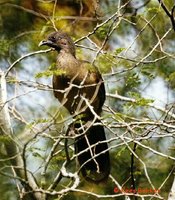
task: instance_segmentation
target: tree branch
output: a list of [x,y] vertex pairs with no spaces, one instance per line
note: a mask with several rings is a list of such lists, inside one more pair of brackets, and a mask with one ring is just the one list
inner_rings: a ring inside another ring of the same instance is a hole
[[[0,88],[1,86],[0,95],[0,134],[4,136],[7,140],[4,143],[5,149],[8,157],[10,157],[11,166],[13,175],[15,171],[15,176],[18,176],[21,180],[25,180],[24,172],[23,168],[24,166],[22,158],[19,152],[19,149],[13,135],[13,131],[11,127],[9,111],[7,101],[7,95],[6,82],[5,75],[1,70],[0,73]],[[30,200],[41,200],[41,194],[39,193],[33,193],[28,191],[32,191],[37,188],[36,182],[29,172],[27,175],[28,177],[28,183],[23,181],[21,181],[21,185],[22,184],[25,191],[25,192],[29,192],[23,199]]]
[[174,200],[175,198],[175,175],[174,173],[174,178],[173,182],[170,193],[169,192],[168,200]]
[[173,13],[174,13],[175,5],[173,7],[170,13],[169,11],[165,5],[162,0],[158,0],[158,1],[165,12],[168,17],[170,18],[172,25],[172,26],[175,32],[175,21]]

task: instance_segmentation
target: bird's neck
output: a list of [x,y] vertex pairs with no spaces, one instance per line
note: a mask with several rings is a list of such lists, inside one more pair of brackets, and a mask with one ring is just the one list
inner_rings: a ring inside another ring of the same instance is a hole
[[58,55],[57,60],[58,64],[59,62],[59,67],[66,69],[67,68],[71,68],[72,70],[72,66],[75,70],[76,66],[78,66],[78,61],[75,56],[70,53],[70,52],[63,50],[62,49]]

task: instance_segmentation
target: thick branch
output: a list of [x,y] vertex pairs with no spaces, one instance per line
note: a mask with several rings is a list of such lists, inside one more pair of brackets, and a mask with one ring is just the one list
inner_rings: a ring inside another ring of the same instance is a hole
[[174,13],[175,5],[173,7],[170,13],[169,11],[165,5],[162,0],[158,0],[161,6],[165,12],[168,17],[170,18],[172,25],[172,26],[175,32],[175,21],[173,13]]

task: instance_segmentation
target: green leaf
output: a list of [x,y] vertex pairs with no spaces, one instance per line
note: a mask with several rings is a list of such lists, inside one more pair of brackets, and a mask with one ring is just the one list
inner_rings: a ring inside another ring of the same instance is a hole
[[126,86],[128,86],[129,88],[133,88],[138,86],[138,84],[139,86],[141,82],[140,79],[139,75],[136,73],[132,73],[134,74],[129,75],[126,80],[126,84],[125,82]]
[[148,99],[141,97],[142,96],[138,93],[134,92],[129,92],[129,95],[135,99],[136,101],[134,104],[141,106],[148,106],[149,104],[154,102],[154,100],[152,99]]
[[106,37],[110,27],[110,23],[106,23],[108,24],[105,24],[99,28],[97,29],[96,33],[99,39],[103,39],[102,40]]
[[46,123],[50,121],[49,120],[44,118],[39,118],[41,119],[38,119],[26,125],[26,128],[31,129],[34,125],[42,123]]
[[121,48],[123,47],[115,49],[115,54],[118,55],[119,54],[127,48]]
[[147,11],[152,13],[156,13],[161,12],[160,8],[158,7],[151,7],[153,8],[148,8]]
[[65,71],[62,69],[55,69],[55,67],[51,66],[48,68],[48,70],[41,72],[37,73],[35,76],[35,78],[49,77],[55,75],[57,76],[65,74]]
[[119,122],[124,122],[124,118],[122,113],[116,112],[115,115],[115,119]]
[[116,58],[112,55],[109,53],[105,54],[103,54],[98,57],[96,61],[97,63],[96,65],[100,67],[100,71],[103,73],[108,73],[111,69],[112,67],[116,65]]
[[4,40],[0,40],[0,54],[5,56],[6,55],[7,55],[9,50],[10,44],[9,40],[8,40],[2,39]]
[[172,88],[175,88],[175,72],[174,72],[170,74],[168,80]]

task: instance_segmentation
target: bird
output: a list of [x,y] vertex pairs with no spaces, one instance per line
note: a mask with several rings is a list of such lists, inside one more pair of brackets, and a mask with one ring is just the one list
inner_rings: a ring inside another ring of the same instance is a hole
[[75,135],[76,135],[74,144],[75,146],[75,151],[80,168],[81,173],[86,180],[92,182],[97,183],[106,181],[108,179],[110,172],[110,159],[108,145],[106,139],[105,131],[100,119],[102,108],[106,98],[104,81],[97,67],[89,62],[84,60],[77,59],[75,45],[71,37],[65,32],[60,30],[50,33],[47,37],[39,43],[39,47],[45,45],[57,51],[56,66],[57,73],[53,73],[53,89],[54,95],[59,101],[69,112],[73,117],[74,121],[69,128],[70,132],[74,131]]

